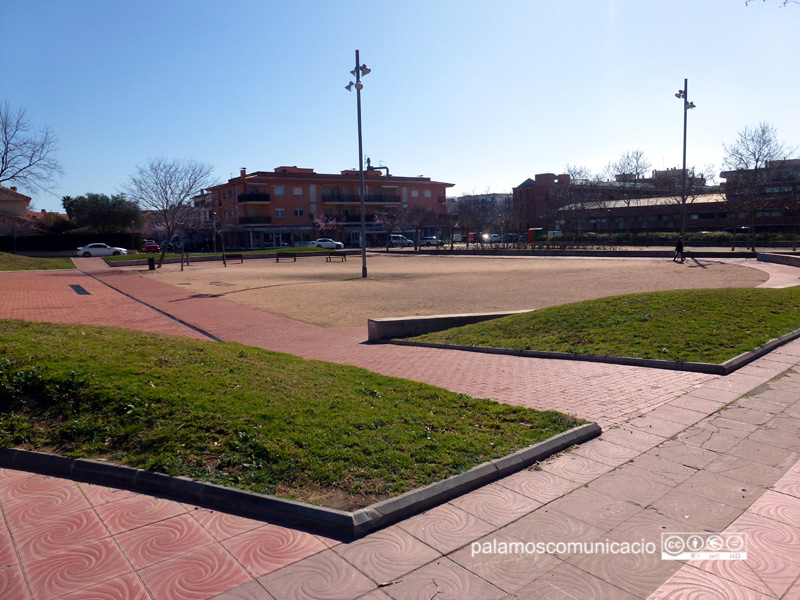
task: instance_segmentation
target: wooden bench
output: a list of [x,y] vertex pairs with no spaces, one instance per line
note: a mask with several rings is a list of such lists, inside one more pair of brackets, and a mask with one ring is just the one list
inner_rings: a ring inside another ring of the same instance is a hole
[[241,264],[242,262],[243,264],[243,254],[239,253],[240,254],[226,254],[225,257],[226,260],[232,260],[239,259]]
[[278,252],[280,253],[276,253],[276,262],[280,262],[281,259],[287,259],[287,260],[291,258],[295,263],[297,258],[297,253],[282,253]]
[[346,253],[328,252],[326,258],[326,262],[332,262],[332,259],[337,258],[341,260],[341,262],[346,262],[347,258],[347,257]]

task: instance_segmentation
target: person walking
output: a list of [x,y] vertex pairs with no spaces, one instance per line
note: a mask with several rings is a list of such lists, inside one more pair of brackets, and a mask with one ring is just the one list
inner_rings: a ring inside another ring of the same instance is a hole
[[673,258],[673,262],[676,262],[679,258],[681,263],[685,262],[684,261],[684,251],[683,238],[679,235],[677,243],[675,249],[674,257]]

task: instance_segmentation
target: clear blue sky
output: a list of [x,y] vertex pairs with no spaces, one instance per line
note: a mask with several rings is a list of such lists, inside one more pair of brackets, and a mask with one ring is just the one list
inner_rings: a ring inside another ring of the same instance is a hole
[[363,79],[363,134],[365,155],[400,176],[424,176],[456,184],[450,194],[506,192],[538,172],[561,172],[568,162],[598,171],[626,150],[642,149],[656,169],[681,166],[683,110],[674,93],[689,79],[689,97],[698,107],[689,113],[688,165],[722,164],[722,142],[732,142],[740,129],[765,119],[777,128],[780,138],[791,146],[800,144],[800,4],[781,8],[779,0],[700,0],[542,0],[510,1],[438,0],[389,2],[188,0],[0,0],[3,32],[0,41],[0,100],[26,109],[33,125],[47,124],[59,135],[59,157],[65,172],[54,195],[33,194],[36,209],[60,210],[61,196],[118,192],[137,167],[153,157],[189,158],[212,164],[220,181],[234,175],[242,166],[253,172],[292,164],[325,173],[357,167],[356,96],[343,88],[351,78],[355,48],[373,71]]

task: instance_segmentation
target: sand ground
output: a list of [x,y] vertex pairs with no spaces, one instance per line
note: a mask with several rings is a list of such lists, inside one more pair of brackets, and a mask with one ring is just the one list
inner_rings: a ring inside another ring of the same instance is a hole
[[326,262],[323,256],[299,258],[296,262],[265,259],[230,261],[225,268],[220,263],[198,262],[180,269],[178,264],[167,264],[154,271],[143,271],[144,275],[203,294],[216,296],[254,308],[324,327],[365,326],[368,318],[499,311],[537,308],[611,295],[671,289],[734,287],[754,287],[768,280],[768,275],[757,269],[707,259],[689,260],[682,264],[666,259],[628,258],[624,259],[432,256],[398,255],[369,255],[367,259],[368,278],[361,278],[361,256],[350,256],[347,262]]

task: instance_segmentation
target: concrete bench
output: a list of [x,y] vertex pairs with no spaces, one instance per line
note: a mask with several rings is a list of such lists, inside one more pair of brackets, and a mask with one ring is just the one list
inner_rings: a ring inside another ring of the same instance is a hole
[[328,252],[326,258],[326,262],[331,262],[334,258],[338,259],[342,262],[346,262],[347,258],[347,257],[346,253]]
[[280,262],[283,258],[285,260],[292,259],[293,262],[296,262],[297,257],[297,253],[276,253],[276,262]]

